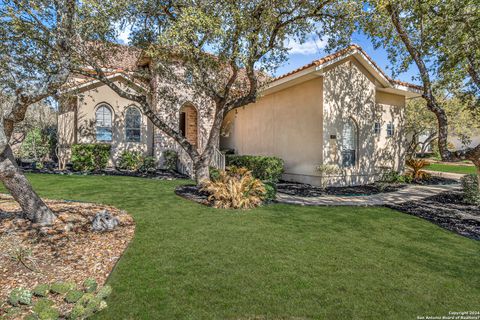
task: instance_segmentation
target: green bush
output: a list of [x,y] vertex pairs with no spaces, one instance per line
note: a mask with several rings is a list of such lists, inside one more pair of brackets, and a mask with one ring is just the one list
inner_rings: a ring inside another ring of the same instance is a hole
[[266,191],[265,197],[265,201],[272,201],[276,199],[277,187],[276,183],[272,182],[264,182],[264,186]]
[[89,293],[90,292],[94,292],[97,288],[98,285],[97,284],[96,280],[91,278],[87,278],[83,283],[83,285],[85,292]]
[[106,285],[100,289],[99,290],[96,297],[100,299],[105,299],[111,294],[112,290],[111,286],[107,285]]
[[107,168],[108,160],[110,156],[111,145],[107,144],[76,144],[72,146],[72,159],[73,169],[77,171],[94,171],[103,169]]
[[14,306],[18,306],[19,304],[30,305],[32,301],[32,292],[26,289],[22,288],[17,288],[12,290],[10,294],[8,299],[10,304]]
[[220,170],[214,167],[209,167],[210,180],[211,179],[213,181],[217,181],[220,177]]
[[382,177],[380,181],[382,182],[393,183],[410,183],[413,181],[413,177],[409,175],[403,175],[396,171],[392,170],[391,171],[385,172]]
[[76,290],[72,290],[68,292],[65,297],[65,301],[69,303],[74,303],[81,299],[84,293],[81,291]]
[[47,284],[39,284],[33,289],[33,293],[35,296],[42,297],[46,297],[48,294],[50,290],[50,286]]
[[240,155],[226,155],[226,165],[229,166],[244,167],[252,171],[254,177],[263,181],[270,181],[275,183],[279,181],[284,170],[284,163],[282,159],[276,157],[262,156]]
[[118,168],[122,170],[138,171],[140,169],[143,164],[144,158],[141,152],[137,151],[124,151],[120,156],[118,163]]
[[52,293],[59,294],[64,294],[72,290],[75,290],[76,286],[76,284],[72,282],[56,282],[51,285],[50,290]]
[[462,177],[461,182],[463,190],[464,201],[468,203],[476,205],[480,205],[480,192],[478,188],[478,182],[477,175],[473,174],[469,174]]
[[155,158],[151,156],[148,156],[143,159],[142,167],[141,165],[140,170],[140,171],[144,173],[152,172],[156,172],[155,171],[157,167],[157,163]]
[[29,159],[37,161],[43,160],[49,156],[52,146],[52,141],[49,135],[45,132],[38,128],[36,128],[27,133],[25,138],[22,143],[20,149],[20,157],[24,159]]
[[171,171],[175,171],[177,168],[178,153],[176,151],[172,150],[166,150],[163,152],[164,158],[164,168]]
[[46,299],[40,299],[35,305],[33,308],[34,314],[38,320],[54,320],[58,319],[60,315],[58,310],[57,309],[52,306],[54,306],[54,302],[50,300]]

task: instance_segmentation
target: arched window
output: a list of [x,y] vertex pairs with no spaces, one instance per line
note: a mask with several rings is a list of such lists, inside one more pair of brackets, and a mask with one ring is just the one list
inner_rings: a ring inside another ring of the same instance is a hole
[[126,112],[125,122],[126,132],[126,141],[131,142],[140,142],[141,140],[141,114],[139,110],[137,108],[133,107],[129,107]]
[[102,141],[107,142],[112,141],[112,113],[109,107],[105,105],[102,105],[97,108],[95,115],[96,119],[96,141]]
[[350,118],[344,123],[342,135],[342,167],[351,167],[355,166],[357,155],[357,126],[353,119]]

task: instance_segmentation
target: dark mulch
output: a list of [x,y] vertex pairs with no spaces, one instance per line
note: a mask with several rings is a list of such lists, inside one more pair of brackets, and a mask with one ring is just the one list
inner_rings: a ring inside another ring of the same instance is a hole
[[[316,197],[324,195],[349,196],[365,196],[383,193],[394,192],[406,187],[408,184],[388,183],[384,183],[378,182],[365,185],[337,187],[329,187],[324,190],[321,188],[316,186],[294,182],[280,181],[277,186],[279,192],[290,195],[305,197]],[[415,184],[428,185],[454,184],[459,182],[458,181],[441,177],[431,177],[430,179],[419,182],[415,182]]]
[[414,184],[425,185],[441,185],[458,184],[459,182],[458,180],[450,179],[438,176],[432,176],[426,180],[416,181],[415,180]]
[[480,241],[480,206],[465,203],[461,191],[450,191],[426,198],[422,200],[413,202],[408,202],[398,205],[396,204],[386,205],[387,207],[426,219],[446,229],[457,233],[463,236]]
[[199,187],[195,185],[181,185],[181,186],[176,187],[175,192],[177,195],[189,200],[205,205],[210,205],[210,202],[208,200],[208,193],[200,191]]
[[83,172],[67,170],[49,169],[34,169],[28,168],[23,170],[24,172],[31,173],[49,174],[72,175],[97,175],[120,176],[126,176],[147,178],[163,180],[188,179],[189,177],[180,173],[173,171],[158,169],[152,172],[144,172],[146,173],[131,171],[127,171],[112,169],[108,169],[91,172]]
[[384,192],[390,192],[397,191],[407,186],[404,184],[377,184],[379,183],[358,186],[330,187],[323,189],[319,187],[307,184],[292,182],[280,181],[277,186],[278,192],[290,195],[305,197],[315,197],[324,195],[353,196],[372,195]]

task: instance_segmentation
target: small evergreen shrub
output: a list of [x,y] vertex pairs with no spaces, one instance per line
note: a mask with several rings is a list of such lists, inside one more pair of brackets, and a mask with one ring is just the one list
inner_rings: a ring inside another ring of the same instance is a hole
[[50,291],[50,286],[47,284],[39,284],[33,289],[33,293],[35,296],[42,297],[46,297]]
[[475,174],[470,174],[463,177],[462,177],[461,181],[463,192],[464,201],[467,203],[475,205],[480,205],[480,192],[478,188],[478,182],[477,175]]
[[210,179],[213,181],[217,181],[219,179],[220,175],[220,170],[214,167],[209,167]]
[[112,293],[112,289],[111,286],[107,285],[106,285],[99,289],[99,290],[97,294],[97,298],[102,299],[106,299]]
[[76,290],[72,290],[68,292],[65,297],[65,301],[69,303],[74,303],[81,299],[84,293],[81,291]]
[[14,306],[17,306],[21,304],[26,305],[30,305],[32,302],[32,292],[26,289],[22,288],[16,288],[11,291],[11,292],[8,299],[9,303]]
[[105,169],[107,166],[110,155],[111,145],[107,144],[76,144],[72,146],[72,159],[73,169],[76,171],[95,171]]
[[164,160],[164,168],[171,171],[175,171],[177,168],[178,153],[176,151],[172,150],[166,150],[163,152]]
[[392,170],[391,171],[385,172],[382,177],[380,181],[382,182],[391,183],[410,183],[413,181],[413,177],[408,175],[403,175],[396,171]]
[[89,293],[94,292],[97,288],[98,285],[95,279],[89,278],[83,282],[83,285],[85,292]]
[[51,285],[50,290],[52,293],[59,294],[64,294],[72,290],[75,290],[76,286],[76,284],[72,282],[56,282]]
[[263,156],[239,155],[226,155],[226,165],[229,166],[243,167],[249,169],[254,177],[263,181],[271,181],[275,183],[279,181],[284,170],[284,164],[283,160],[277,157]]
[[156,157],[148,156],[143,159],[142,167],[141,165],[140,170],[140,171],[144,173],[153,172],[155,172],[157,167],[157,162],[155,158]]
[[118,164],[118,168],[122,170],[138,171],[141,167],[143,163],[144,159],[144,158],[141,152],[137,151],[124,151],[120,156]]
[[33,308],[34,316],[36,316],[36,319],[43,320],[54,320],[58,319],[60,315],[58,310],[54,307],[54,302],[48,299],[40,299],[35,305]]
[[276,199],[277,190],[277,186],[276,183],[272,182],[264,182],[265,192],[266,190],[265,197],[265,201],[272,201]]

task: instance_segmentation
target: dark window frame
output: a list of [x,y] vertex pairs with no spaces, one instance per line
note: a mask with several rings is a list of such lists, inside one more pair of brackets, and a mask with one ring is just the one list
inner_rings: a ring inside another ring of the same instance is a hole
[[[140,111],[137,107],[131,106],[127,108],[125,115],[125,138],[126,142],[141,142],[142,124],[142,115]],[[131,117],[137,117],[137,119],[131,119]]]

